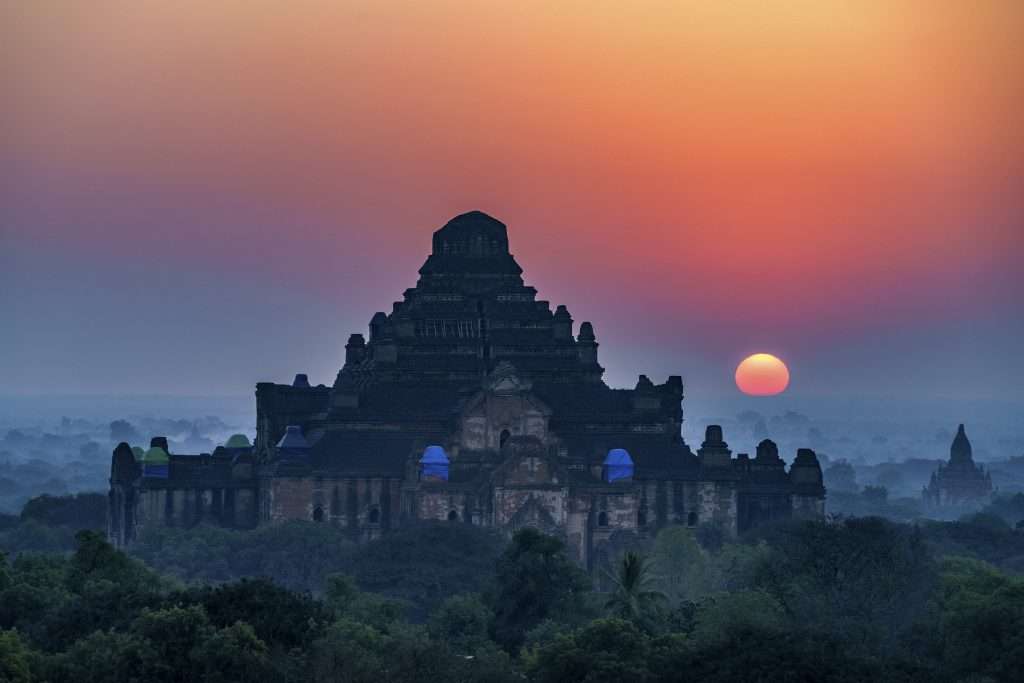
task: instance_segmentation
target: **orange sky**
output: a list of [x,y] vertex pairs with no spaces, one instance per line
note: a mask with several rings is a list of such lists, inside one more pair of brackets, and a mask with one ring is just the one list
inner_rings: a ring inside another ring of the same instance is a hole
[[908,320],[927,326],[980,307],[989,319],[1020,315],[1012,290],[1024,232],[1024,125],[1024,4],[1016,0],[840,0],[703,2],[375,2],[189,0],[177,2],[7,3],[0,11],[0,73],[14,106],[4,106],[0,142],[10,196],[3,234],[16,249],[48,244],[59,252],[147,259],[216,270],[229,261],[241,276],[286,277],[299,288],[333,303],[359,324],[409,286],[432,229],[464,209],[485,209],[510,224],[512,245],[544,295],[573,304],[614,330],[638,313],[667,316],[661,334],[698,326],[718,345],[727,337],[734,356],[770,343],[802,354],[800,336],[772,329],[781,325],[811,335],[812,345]]

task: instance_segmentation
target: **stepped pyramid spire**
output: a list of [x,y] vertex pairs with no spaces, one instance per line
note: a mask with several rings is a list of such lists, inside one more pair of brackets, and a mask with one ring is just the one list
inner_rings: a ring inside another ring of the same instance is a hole
[[966,435],[964,424],[960,424],[950,447],[950,457],[948,463],[942,464],[932,475],[929,483],[922,492],[925,501],[937,506],[976,504],[983,502],[992,494],[993,488],[990,474],[973,461],[972,446]]
[[972,447],[966,435],[964,424],[960,424],[957,431],[950,448],[950,464],[961,463],[968,463],[973,464]]

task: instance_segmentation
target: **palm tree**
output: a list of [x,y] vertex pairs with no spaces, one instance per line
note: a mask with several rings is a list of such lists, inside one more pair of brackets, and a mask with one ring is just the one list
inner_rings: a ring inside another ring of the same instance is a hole
[[618,567],[617,573],[605,572],[615,587],[604,608],[616,616],[638,623],[643,623],[666,597],[662,592],[650,588],[652,579],[649,573],[648,559],[632,551],[625,553]]

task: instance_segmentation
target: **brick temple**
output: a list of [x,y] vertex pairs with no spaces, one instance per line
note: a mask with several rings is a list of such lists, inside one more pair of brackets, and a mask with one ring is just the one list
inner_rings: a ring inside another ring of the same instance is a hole
[[367,540],[419,519],[515,530],[528,525],[562,537],[578,562],[591,567],[615,545],[651,536],[663,525],[716,525],[731,536],[766,520],[795,516],[822,517],[825,497],[820,466],[813,451],[801,448],[788,470],[772,441],[762,441],[753,457],[732,454],[719,427],[711,425],[696,453],[681,437],[683,384],[679,375],[658,384],[641,374],[632,389],[612,389],[604,382],[594,325],[582,321],[577,330],[568,308],[539,299],[510,250],[506,225],[485,214],[473,212],[457,216],[433,234],[432,251],[419,271],[419,280],[390,311],[373,314],[367,335],[352,334],[345,347],[345,362],[331,385],[312,386],[304,373],[289,384],[259,383],[256,388],[256,443],[229,443],[210,454],[169,454],[167,440],[157,436],[143,455],[122,443],[111,460],[110,540],[125,547],[147,526],[213,524],[243,529],[295,518],[341,526],[356,540]]
[[951,444],[949,460],[932,473],[929,483],[922,492],[922,499],[930,505],[937,507],[950,507],[980,505],[989,501],[993,493],[992,476],[973,460],[973,449],[965,431],[964,425],[960,424]]

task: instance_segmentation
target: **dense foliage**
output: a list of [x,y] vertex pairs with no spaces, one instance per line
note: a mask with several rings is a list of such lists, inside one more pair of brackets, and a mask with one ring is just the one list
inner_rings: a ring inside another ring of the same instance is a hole
[[[244,533],[209,528],[158,532],[139,545],[140,559],[114,550],[97,531],[77,531],[72,552],[42,553],[3,545],[11,553],[0,557],[0,681],[569,681],[993,681],[1016,681],[1024,664],[1024,579],[979,558],[1008,562],[1024,542],[1024,534],[993,514],[953,522],[911,526],[872,518],[776,524],[734,540],[678,527],[666,527],[646,546],[631,549],[598,572],[606,592],[595,593],[590,577],[566,556],[561,541],[527,528],[508,540],[461,523],[411,527],[364,546],[353,545],[328,525],[292,524]],[[61,505],[46,501],[6,530],[62,529]]]
[[249,577],[269,577],[287,588],[321,594],[330,573],[350,574],[364,590],[408,602],[414,619],[422,621],[449,596],[461,592],[483,592],[506,541],[495,533],[468,525],[426,524],[405,527],[366,545],[356,545],[343,528],[311,522],[296,521],[242,532],[207,526],[184,529],[165,528],[149,530],[133,547],[131,552],[153,567],[187,581],[220,582]]

